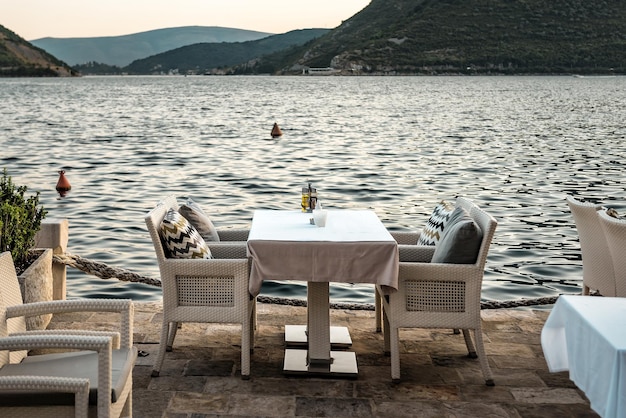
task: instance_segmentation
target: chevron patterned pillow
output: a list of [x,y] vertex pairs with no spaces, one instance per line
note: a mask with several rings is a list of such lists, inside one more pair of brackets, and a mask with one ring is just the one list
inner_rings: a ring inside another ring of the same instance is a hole
[[170,209],[165,216],[161,223],[159,233],[164,246],[165,251],[168,258],[175,258],[182,259],[195,258],[208,259],[212,258],[211,252],[204,240],[192,225],[176,210]]
[[434,209],[428,221],[421,232],[417,245],[436,245],[440,240],[446,225],[449,219],[451,214],[454,210],[454,206],[452,203],[442,200]]

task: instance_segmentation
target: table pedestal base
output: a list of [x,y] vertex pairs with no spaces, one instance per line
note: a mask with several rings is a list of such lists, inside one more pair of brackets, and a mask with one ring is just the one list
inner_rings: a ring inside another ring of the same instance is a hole
[[300,349],[286,349],[285,353],[283,373],[293,375],[315,375],[332,377],[357,378],[358,374],[358,370],[355,352],[341,351],[331,351],[331,364],[308,364],[308,351]]
[[[341,327],[330,327],[329,282],[308,282],[307,287],[307,325],[300,328],[300,332],[304,334],[303,342],[308,344],[305,349],[286,349],[283,372],[287,374],[312,375],[339,377],[356,378],[358,373],[356,354],[352,352],[331,350],[331,332]],[[348,339],[351,341],[348,333]]]
[[[285,325],[285,344],[287,347],[300,348],[308,348],[307,325]],[[330,329],[330,338],[331,348],[339,350],[343,349],[347,349],[351,347],[352,341],[347,327],[331,326]]]

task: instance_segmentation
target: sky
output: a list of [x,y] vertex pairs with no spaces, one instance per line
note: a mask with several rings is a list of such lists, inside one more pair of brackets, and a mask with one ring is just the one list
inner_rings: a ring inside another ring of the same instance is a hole
[[186,26],[217,26],[273,33],[283,33],[294,29],[315,28],[334,28],[357,13],[369,4],[369,0],[98,0],[2,0],[0,6],[0,24],[28,41],[46,37],[66,38],[75,37],[95,37],[125,35],[156,29]]

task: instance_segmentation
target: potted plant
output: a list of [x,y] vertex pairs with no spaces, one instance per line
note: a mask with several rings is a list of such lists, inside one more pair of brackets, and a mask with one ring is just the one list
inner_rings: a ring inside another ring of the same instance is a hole
[[[10,251],[18,274],[24,303],[52,299],[52,250],[34,250],[35,236],[41,227],[41,223],[47,212],[39,204],[39,191],[29,197],[25,196],[28,190],[27,186],[15,186],[5,167],[0,183],[0,251]],[[27,328],[32,329],[40,329],[45,328],[50,320],[49,316],[27,318]]]

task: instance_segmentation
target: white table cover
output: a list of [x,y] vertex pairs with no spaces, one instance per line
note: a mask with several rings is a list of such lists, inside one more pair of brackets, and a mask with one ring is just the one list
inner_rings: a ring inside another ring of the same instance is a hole
[[590,401],[591,408],[603,417],[626,417],[626,298],[579,296],[564,296],[559,297],[542,331],[541,340],[544,355],[550,371],[555,372],[569,370],[571,379],[586,395]]
[[397,290],[398,282],[398,250],[396,242],[373,211],[357,210],[329,210],[325,228],[309,224],[313,214],[296,211],[256,210],[254,215],[248,239],[248,255],[253,259],[250,277],[250,293],[254,295],[259,293],[263,280],[296,280],[312,282],[338,282],[379,284]]

